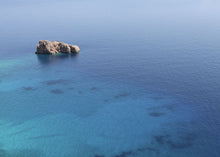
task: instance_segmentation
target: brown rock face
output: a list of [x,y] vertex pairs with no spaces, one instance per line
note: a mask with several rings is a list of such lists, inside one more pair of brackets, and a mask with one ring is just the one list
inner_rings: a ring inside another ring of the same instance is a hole
[[79,53],[80,50],[78,46],[76,45],[70,45],[62,42],[56,41],[40,40],[38,46],[37,44],[37,49],[36,54],[48,54],[65,53]]

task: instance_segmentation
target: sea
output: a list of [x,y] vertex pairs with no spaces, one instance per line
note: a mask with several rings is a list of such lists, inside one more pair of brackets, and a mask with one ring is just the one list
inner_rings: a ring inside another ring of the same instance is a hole
[[[220,152],[220,19],[220,2],[213,0],[165,0],[93,0],[10,0],[1,2],[0,9],[0,157],[220,157]],[[69,44],[78,45],[81,50],[79,54],[35,55],[36,49],[39,40],[61,41]]]

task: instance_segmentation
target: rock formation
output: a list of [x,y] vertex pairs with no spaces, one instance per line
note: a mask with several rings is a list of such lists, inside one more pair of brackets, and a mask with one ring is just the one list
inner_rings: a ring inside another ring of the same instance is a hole
[[80,50],[78,46],[76,45],[72,45],[68,44],[58,41],[52,41],[44,40],[40,40],[38,46],[37,44],[37,49],[36,54],[49,54],[66,53],[79,53]]

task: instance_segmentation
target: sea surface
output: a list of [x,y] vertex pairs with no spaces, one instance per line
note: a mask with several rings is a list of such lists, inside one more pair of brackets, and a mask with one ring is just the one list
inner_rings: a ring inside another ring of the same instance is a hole
[[[136,0],[90,1],[86,0],[80,1],[23,0],[1,2],[0,9],[0,157],[220,157],[220,38],[219,1],[198,0],[193,2],[186,0],[176,1],[172,0],[164,1],[160,0],[152,1]],[[36,55],[35,51],[39,40],[56,40],[78,45],[82,51],[77,55]]]

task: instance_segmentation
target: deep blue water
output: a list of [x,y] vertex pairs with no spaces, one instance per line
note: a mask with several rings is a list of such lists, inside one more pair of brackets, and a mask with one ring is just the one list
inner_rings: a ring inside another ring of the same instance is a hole
[[[166,3],[159,0],[154,2],[136,1],[86,1],[24,1],[6,1],[0,7],[0,157],[178,157],[219,157],[220,151],[220,51],[220,40],[219,3],[215,1],[204,1],[200,0],[193,2],[182,0],[178,2],[170,0]],[[80,46],[81,50],[80,55],[48,55],[35,55],[36,45],[42,39],[62,41]]]

